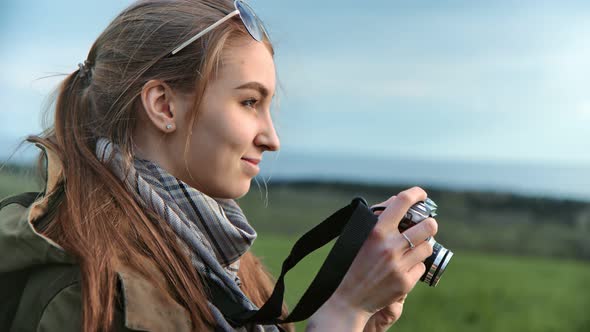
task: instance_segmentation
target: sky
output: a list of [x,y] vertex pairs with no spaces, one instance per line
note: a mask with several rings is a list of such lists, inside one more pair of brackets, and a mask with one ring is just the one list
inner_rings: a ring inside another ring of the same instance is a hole
[[[298,153],[368,157],[531,163],[590,166],[590,2],[586,1],[403,1],[301,0],[297,1],[251,0],[251,4],[267,26],[275,47],[279,86],[275,120],[282,144],[282,154]],[[44,101],[60,80],[43,77],[56,73],[71,73],[84,60],[92,43],[113,17],[131,2],[108,0],[89,2],[57,0],[51,1],[3,0],[0,5],[0,159],[6,158],[21,138],[41,130],[41,117]]]

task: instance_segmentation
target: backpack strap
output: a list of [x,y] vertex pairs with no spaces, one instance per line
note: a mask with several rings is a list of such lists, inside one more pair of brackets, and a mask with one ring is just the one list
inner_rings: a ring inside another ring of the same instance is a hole
[[0,331],[9,331],[18,308],[21,297],[28,280],[30,273],[30,269],[26,269],[17,271],[1,274],[0,275],[0,291],[3,295],[0,299]]
[[10,331],[37,331],[38,325],[47,306],[57,294],[66,288],[74,284],[79,283],[81,279],[79,265],[60,264],[58,265],[49,265],[36,267],[30,270],[26,285],[23,290],[20,302],[15,316]]
[[[2,297],[0,300],[0,331],[8,331],[12,323],[14,315],[15,315],[24,289],[27,283],[30,273],[30,269],[25,269],[23,270],[15,271],[8,273],[0,274],[0,288],[2,291]],[[28,207],[43,193],[37,192],[26,192],[20,194],[8,197],[0,201],[0,209],[1,209],[11,204],[18,204],[24,207]]]
[[[0,331],[36,331],[46,307],[57,294],[64,289],[80,281],[80,271],[78,265],[62,264],[52,264],[31,267],[21,270],[11,272],[0,275],[0,282],[3,292],[0,302]],[[40,192],[26,192],[8,197],[0,201],[0,209],[12,204],[17,204],[27,208],[38,198],[44,194]]]
[[18,204],[24,207],[28,207],[43,193],[39,192],[26,192],[20,194],[8,197],[0,201],[0,209],[1,209],[10,204]]

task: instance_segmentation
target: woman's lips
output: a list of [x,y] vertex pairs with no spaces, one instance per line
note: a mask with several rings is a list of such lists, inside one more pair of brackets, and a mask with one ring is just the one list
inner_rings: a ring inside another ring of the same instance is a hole
[[242,160],[244,160],[256,166],[260,163],[260,159],[248,158],[242,158]]
[[260,171],[258,164],[260,161],[260,159],[247,158],[243,158],[240,160],[244,161],[244,164],[245,170],[249,176],[253,177],[257,175]]

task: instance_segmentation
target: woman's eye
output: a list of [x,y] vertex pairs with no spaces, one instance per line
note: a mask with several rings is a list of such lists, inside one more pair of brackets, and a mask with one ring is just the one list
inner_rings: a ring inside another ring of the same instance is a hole
[[255,108],[256,104],[257,104],[258,100],[254,98],[249,98],[251,99],[244,100],[242,103],[243,106],[251,108]]

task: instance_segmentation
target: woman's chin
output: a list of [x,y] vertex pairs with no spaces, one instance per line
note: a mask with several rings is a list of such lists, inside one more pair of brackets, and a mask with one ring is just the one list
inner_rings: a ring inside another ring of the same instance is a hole
[[227,199],[238,199],[246,195],[250,188],[251,180],[249,181],[241,181],[232,185],[225,187],[223,191],[217,193],[214,197],[218,198]]
[[242,197],[246,195],[249,191],[251,184],[252,179],[251,181],[246,181],[236,192],[236,197],[233,198],[236,199],[237,199]]

